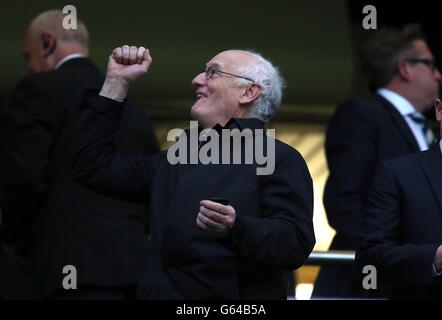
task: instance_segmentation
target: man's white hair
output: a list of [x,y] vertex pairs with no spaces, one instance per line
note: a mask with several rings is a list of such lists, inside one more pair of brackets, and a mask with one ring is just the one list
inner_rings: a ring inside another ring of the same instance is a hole
[[[281,104],[283,90],[285,86],[285,82],[278,69],[270,61],[266,59],[260,54],[251,50],[243,50],[255,57],[258,63],[254,63],[249,66],[241,68],[238,71],[239,75],[252,79],[263,89],[260,95],[253,103],[252,107],[253,116],[258,118],[266,122],[270,119]],[[243,86],[250,85],[250,81],[245,79],[237,78],[236,80],[237,84]]]

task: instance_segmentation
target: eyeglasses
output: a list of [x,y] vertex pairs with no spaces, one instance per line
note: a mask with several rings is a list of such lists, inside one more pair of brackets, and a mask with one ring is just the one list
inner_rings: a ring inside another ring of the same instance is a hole
[[409,62],[410,63],[420,63],[424,64],[429,67],[432,71],[435,71],[437,68],[436,61],[433,59],[421,59],[415,58],[417,59],[406,59],[405,61]]
[[244,79],[252,82],[255,83],[255,80],[251,79],[252,78],[245,77],[238,75],[222,71],[217,69],[213,67],[207,67],[204,72],[205,74],[205,78],[206,80],[210,80],[213,76],[215,74],[220,74],[218,73],[225,74]]

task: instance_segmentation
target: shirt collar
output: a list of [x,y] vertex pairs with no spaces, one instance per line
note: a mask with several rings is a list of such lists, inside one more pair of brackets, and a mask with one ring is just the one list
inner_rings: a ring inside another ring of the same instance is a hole
[[[220,124],[217,124],[211,128],[211,129],[215,130],[218,134],[222,134],[222,129],[231,129],[229,130],[236,128],[240,130],[247,129],[255,130],[256,129],[265,129],[265,122],[257,118],[231,118],[226,124],[225,126],[221,126]],[[200,126],[198,126],[198,130],[199,134],[203,129],[205,129]],[[186,129],[185,132],[188,133],[190,132],[190,129]]]
[[393,105],[402,116],[406,116],[417,112],[415,108],[413,106],[407,99],[395,92],[386,88],[381,88],[376,92],[383,97]]
[[218,126],[222,128],[223,129],[230,129],[237,128],[241,130],[246,129],[264,129],[265,127],[265,122],[257,118],[231,118],[226,124],[223,128],[218,123],[214,128]]
[[442,154],[442,138],[439,143],[440,149]]
[[58,69],[62,65],[68,61],[73,59],[80,58],[84,57],[86,55],[80,54],[70,54],[61,59],[56,65],[54,69]]

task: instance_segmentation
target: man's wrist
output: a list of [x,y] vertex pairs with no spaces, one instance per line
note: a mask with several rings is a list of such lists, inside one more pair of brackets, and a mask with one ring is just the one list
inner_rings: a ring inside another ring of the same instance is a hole
[[114,100],[121,102],[123,102],[127,95],[128,90],[129,88],[129,84],[126,80],[114,78],[106,78],[99,94],[101,96]]

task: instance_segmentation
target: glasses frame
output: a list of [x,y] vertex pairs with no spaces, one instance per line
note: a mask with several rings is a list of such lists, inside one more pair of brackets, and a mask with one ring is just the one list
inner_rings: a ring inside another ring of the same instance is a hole
[[[217,73],[225,74],[250,81],[251,81],[254,85],[256,81],[250,78],[238,75],[220,70],[214,67],[209,66],[208,68],[207,66],[204,72],[206,81],[212,79],[213,75]],[[211,72],[212,71],[214,72]]]
[[411,58],[409,59],[405,59],[405,61],[416,64],[419,63],[425,64],[428,67],[433,71],[437,70],[437,67],[435,59],[416,58],[415,58]]

